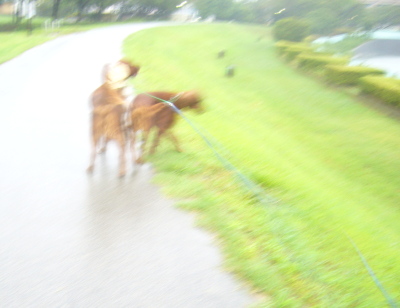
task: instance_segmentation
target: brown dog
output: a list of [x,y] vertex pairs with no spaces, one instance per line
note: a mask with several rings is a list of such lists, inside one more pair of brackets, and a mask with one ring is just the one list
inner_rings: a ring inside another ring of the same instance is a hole
[[159,143],[160,137],[165,134],[171,139],[174,144],[177,151],[181,151],[177,138],[172,133],[169,129],[173,126],[176,116],[176,112],[168,105],[160,100],[170,101],[179,109],[188,108],[200,110],[201,99],[196,91],[188,91],[186,92],[177,93],[169,92],[155,92],[143,93],[136,96],[129,108],[129,114],[131,122],[132,135],[131,140],[131,145],[133,156],[135,158],[135,136],[138,131],[142,131],[142,137],[141,154],[136,160],[137,163],[142,163],[146,144],[150,130],[153,128],[157,129],[157,133],[149,152],[150,154],[154,153]]
[[105,82],[91,94],[91,104],[92,110],[91,114],[92,120],[92,150],[90,164],[87,170],[89,173],[93,172],[97,151],[101,152],[105,152],[107,144],[109,140],[115,140],[118,144],[120,152],[119,176],[124,176],[126,171],[125,162],[126,134],[125,116],[126,114],[126,103],[122,92],[126,84],[127,79],[135,76],[140,68],[131,64],[126,61],[120,60],[117,64],[109,65],[103,71]]

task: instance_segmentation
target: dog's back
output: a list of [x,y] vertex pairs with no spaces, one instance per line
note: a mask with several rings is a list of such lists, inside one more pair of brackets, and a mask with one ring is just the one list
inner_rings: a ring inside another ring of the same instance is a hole
[[153,127],[163,128],[167,128],[171,126],[173,121],[174,116],[174,112],[171,107],[163,103],[158,103],[151,106],[145,106],[139,107],[131,111],[131,115],[130,117],[133,128],[136,131],[141,130],[145,131],[149,131]]
[[133,100],[130,105],[131,110],[141,107],[148,107],[159,103],[163,101],[161,100],[169,101],[175,97],[177,93],[171,92],[157,91],[159,92],[154,92],[142,93],[138,94]]
[[182,151],[179,145],[179,142],[170,129],[173,125],[176,118],[176,109],[162,101],[168,101],[174,103],[177,109],[181,109],[188,108],[200,110],[201,97],[198,95],[197,91],[175,92],[166,92],[161,91],[157,92],[151,92],[138,94],[130,105],[129,112],[131,123],[131,129],[133,130],[132,139],[132,144],[134,144],[135,138],[135,132],[142,130],[142,146],[141,144],[142,154],[135,162],[142,163],[145,150],[145,146],[148,138],[149,132],[154,127],[157,131],[150,150],[150,154],[154,153],[158,145],[161,136],[165,134],[171,139],[174,144],[177,151],[180,152]]
[[93,92],[90,99],[90,104],[92,108],[95,108],[99,106],[103,106],[109,104],[115,105],[116,104],[125,104],[123,97],[120,92],[119,89],[115,89],[108,83],[104,83]]

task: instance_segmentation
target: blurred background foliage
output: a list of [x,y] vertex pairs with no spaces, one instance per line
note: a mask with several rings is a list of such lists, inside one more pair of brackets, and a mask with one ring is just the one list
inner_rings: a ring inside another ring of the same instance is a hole
[[[72,22],[119,21],[136,19],[155,20],[165,20],[170,18],[171,14],[185,6],[191,6],[201,21],[209,18],[213,20],[230,21],[271,25],[285,18],[299,19],[304,23],[308,24],[310,34],[321,35],[331,35],[352,32],[359,30],[370,30],[388,27],[400,24],[400,6],[396,5],[374,6],[368,6],[357,0],[240,0],[195,0],[189,1],[173,0],[47,0],[37,0],[37,15],[41,17],[50,17],[54,19],[62,19]],[[0,0],[0,4],[10,2],[6,0]]]

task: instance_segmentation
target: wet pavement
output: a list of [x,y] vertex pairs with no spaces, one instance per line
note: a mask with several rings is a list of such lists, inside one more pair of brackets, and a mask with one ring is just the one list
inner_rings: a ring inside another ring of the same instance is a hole
[[87,176],[85,170],[90,159],[88,95],[99,85],[102,64],[119,58],[122,39],[132,32],[159,24],[139,24],[113,27],[65,36],[35,48],[0,66],[0,139],[2,143],[0,154],[0,307],[30,307],[178,307],[227,308],[246,307],[256,301],[240,283],[221,269],[222,258],[210,234],[194,227],[194,218],[191,214],[175,209],[172,201],[163,197],[156,186],[150,183],[153,174],[150,165],[128,170],[128,175],[123,180],[117,177],[118,169],[117,148],[111,143],[107,154],[98,159],[93,177]]
[[384,70],[387,76],[392,77],[400,78],[400,32],[399,37],[390,39],[374,39],[365,43],[354,49],[354,56],[352,60],[352,65],[360,65],[372,67]]
[[[350,65],[359,65],[371,67],[384,70],[389,78],[390,77],[400,78],[400,31],[391,29],[384,30],[380,30],[370,33],[369,32],[370,40],[355,48],[353,51],[354,56],[351,60]],[[329,37],[321,37],[315,40],[314,43],[321,44],[328,42],[336,43],[348,37],[348,33]]]

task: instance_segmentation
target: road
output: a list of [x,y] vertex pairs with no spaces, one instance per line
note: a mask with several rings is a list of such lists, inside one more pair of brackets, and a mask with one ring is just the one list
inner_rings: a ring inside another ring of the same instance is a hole
[[374,39],[363,44],[355,49],[354,52],[355,56],[352,60],[352,64],[356,65],[360,65],[372,67],[384,70],[387,76],[391,77],[400,78],[400,38],[399,36],[395,39]]
[[241,283],[222,269],[222,258],[211,235],[195,227],[194,216],[176,209],[172,201],[162,196],[158,188],[150,182],[153,172],[148,164],[135,171],[128,169],[128,175],[123,180],[117,177],[118,168],[117,149],[111,144],[106,155],[99,160],[93,177],[84,173],[90,159],[88,95],[100,84],[100,72],[103,64],[119,58],[122,40],[130,33],[159,24],[154,23],[111,27],[62,37],[35,48],[0,66],[0,139],[2,143],[0,154],[0,307],[15,307],[94,307],[98,308],[145,307],[231,308],[246,307],[256,301]]

